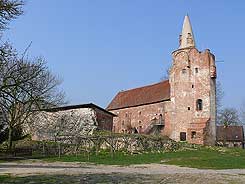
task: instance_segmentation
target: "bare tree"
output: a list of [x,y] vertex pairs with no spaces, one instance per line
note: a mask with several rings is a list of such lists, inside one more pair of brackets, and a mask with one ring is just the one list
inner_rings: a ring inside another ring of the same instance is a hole
[[240,108],[240,116],[243,126],[245,123],[245,102],[244,100]]
[[29,116],[34,112],[45,107],[55,106],[63,103],[64,95],[63,93],[59,91],[58,86],[61,82],[58,78],[51,73],[48,69],[43,58],[36,58],[32,60],[27,58],[19,57],[16,51],[8,44],[6,44],[3,49],[4,53],[0,52],[0,56],[4,55],[4,61],[0,67],[1,68],[0,79],[0,107],[3,114],[3,118],[7,125],[9,132],[8,139],[8,143],[10,150],[12,147],[13,129],[22,125],[27,121]]
[[36,135],[38,139],[58,140],[56,139],[58,138],[65,137],[69,137],[73,139],[76,139],[76,137],[91,135],[96,128],[97,128],[96,124],[97,124],[95,115],[86,110],[82,111],[77,110],[55,111],[51,110],[53,109],[49,109],[39,112],[32,117],[33,119],[31,125],[32,132]]
[[222,85],[220,81],[217,81],[216,86],[216,100],[217,112],[219,113],[221,110],[223,105],[222,102],[224,95],[224,91]]
[[238,111],[234,108],[227,108],[223,109],[220,113],[218,117],[220,120],[219,119],[219,124],[226,126],[232,125],[236,125],[240,124],[240,121]]
[[22,8],[24,4],[25,3],[21,0],[0,0],[0,30],[2,30],[6,29],[8,24],[11,20],[16,18],[22,14],[23,14],[23,12]]
[[164,75],[163,73],[163,78],[162,76],[160,80],[162,81],[170,79],[169,78],[171,68],[171,64],[170,66],[169,64],[165,70]]

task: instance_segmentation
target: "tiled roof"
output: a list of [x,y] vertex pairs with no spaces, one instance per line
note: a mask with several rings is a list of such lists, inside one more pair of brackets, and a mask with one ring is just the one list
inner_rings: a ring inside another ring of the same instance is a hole
[[170,88],[169,81],[167,80],[158,83],[142,87],[129,90],[125,91],[119,92],[108,106],[106,109],[108,110],[112,110],[124,108],[137,106],[141,105],[150,104],[158,102],[165,101],[170,99]]
[[222,140],[226,139],[226,141],[243,141],[244,139],[243,130],[243,126],[226,126],[228,127],[222,126],[217,126],[216,129],[216,133],[217,141],[224,141]]

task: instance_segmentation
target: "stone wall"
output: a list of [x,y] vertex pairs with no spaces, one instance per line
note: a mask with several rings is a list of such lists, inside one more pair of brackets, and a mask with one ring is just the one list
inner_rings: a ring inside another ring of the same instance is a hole
[[29,128],[28,128],[30,133],[32,134],[32,138],[35,140],[54,140],[57,136],[64,135],[76,135],[78,136],[92,134],[94,130],[98,127],[98,123],[96,118],[96,114],[94,110],[89,108],[82,108],[80,109],[75,109],[53,112],[47,112],[45,111],[39,112],[33,116],[30,122]]

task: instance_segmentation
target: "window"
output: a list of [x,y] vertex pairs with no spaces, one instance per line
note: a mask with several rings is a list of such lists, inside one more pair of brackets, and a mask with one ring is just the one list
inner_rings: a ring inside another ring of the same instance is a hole
[[191,137],[192,139],[196,138],[196,132],[194,131],[191,132]]
[[124,119],[122,122],[122,125],[124,125]]
[[199,71],[199,69],[197,68],[195,68],[195,73],[198,73]]
[[186,69],[182,69],[182,74],[185,74],[186,73]]
[[162,114],[160,114],[159,119],[159,124],[162,125],[164,124],[163,118]]
[[180,132],[180,141],[186,141],[186,132]]
[[197,111],[201,111],[203,108],[203,103],[201,99],[198,99],[196,103],[196,107]]
[[193,44],[193,41],[191,33],[188,33],[187,42],[189,44]]
[[194,85],[192,85],[192,88],[194,88]]
[[188,110],[190,110],[190,107],[188,107]]

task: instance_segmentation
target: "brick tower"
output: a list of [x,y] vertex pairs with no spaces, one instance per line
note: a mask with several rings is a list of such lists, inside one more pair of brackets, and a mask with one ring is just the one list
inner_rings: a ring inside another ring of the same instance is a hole
[[215,123],[216,121],[216,74],[215,57],[208,49],[202,52],[198,51],[195,46],[195,41],[190,21],[188,16],[185,16],[183,26],[182,32],[179,38],[179,48],[172,53],[173,63],[170,72],[170,77],[169,81],[170,85],[170,97],[171,101],[168,108],[169,120],[171,123],[171,131],[170,138],[178,141],[181,140],[186,140],[191,143],[210,145],[214,145],[216,137]]

